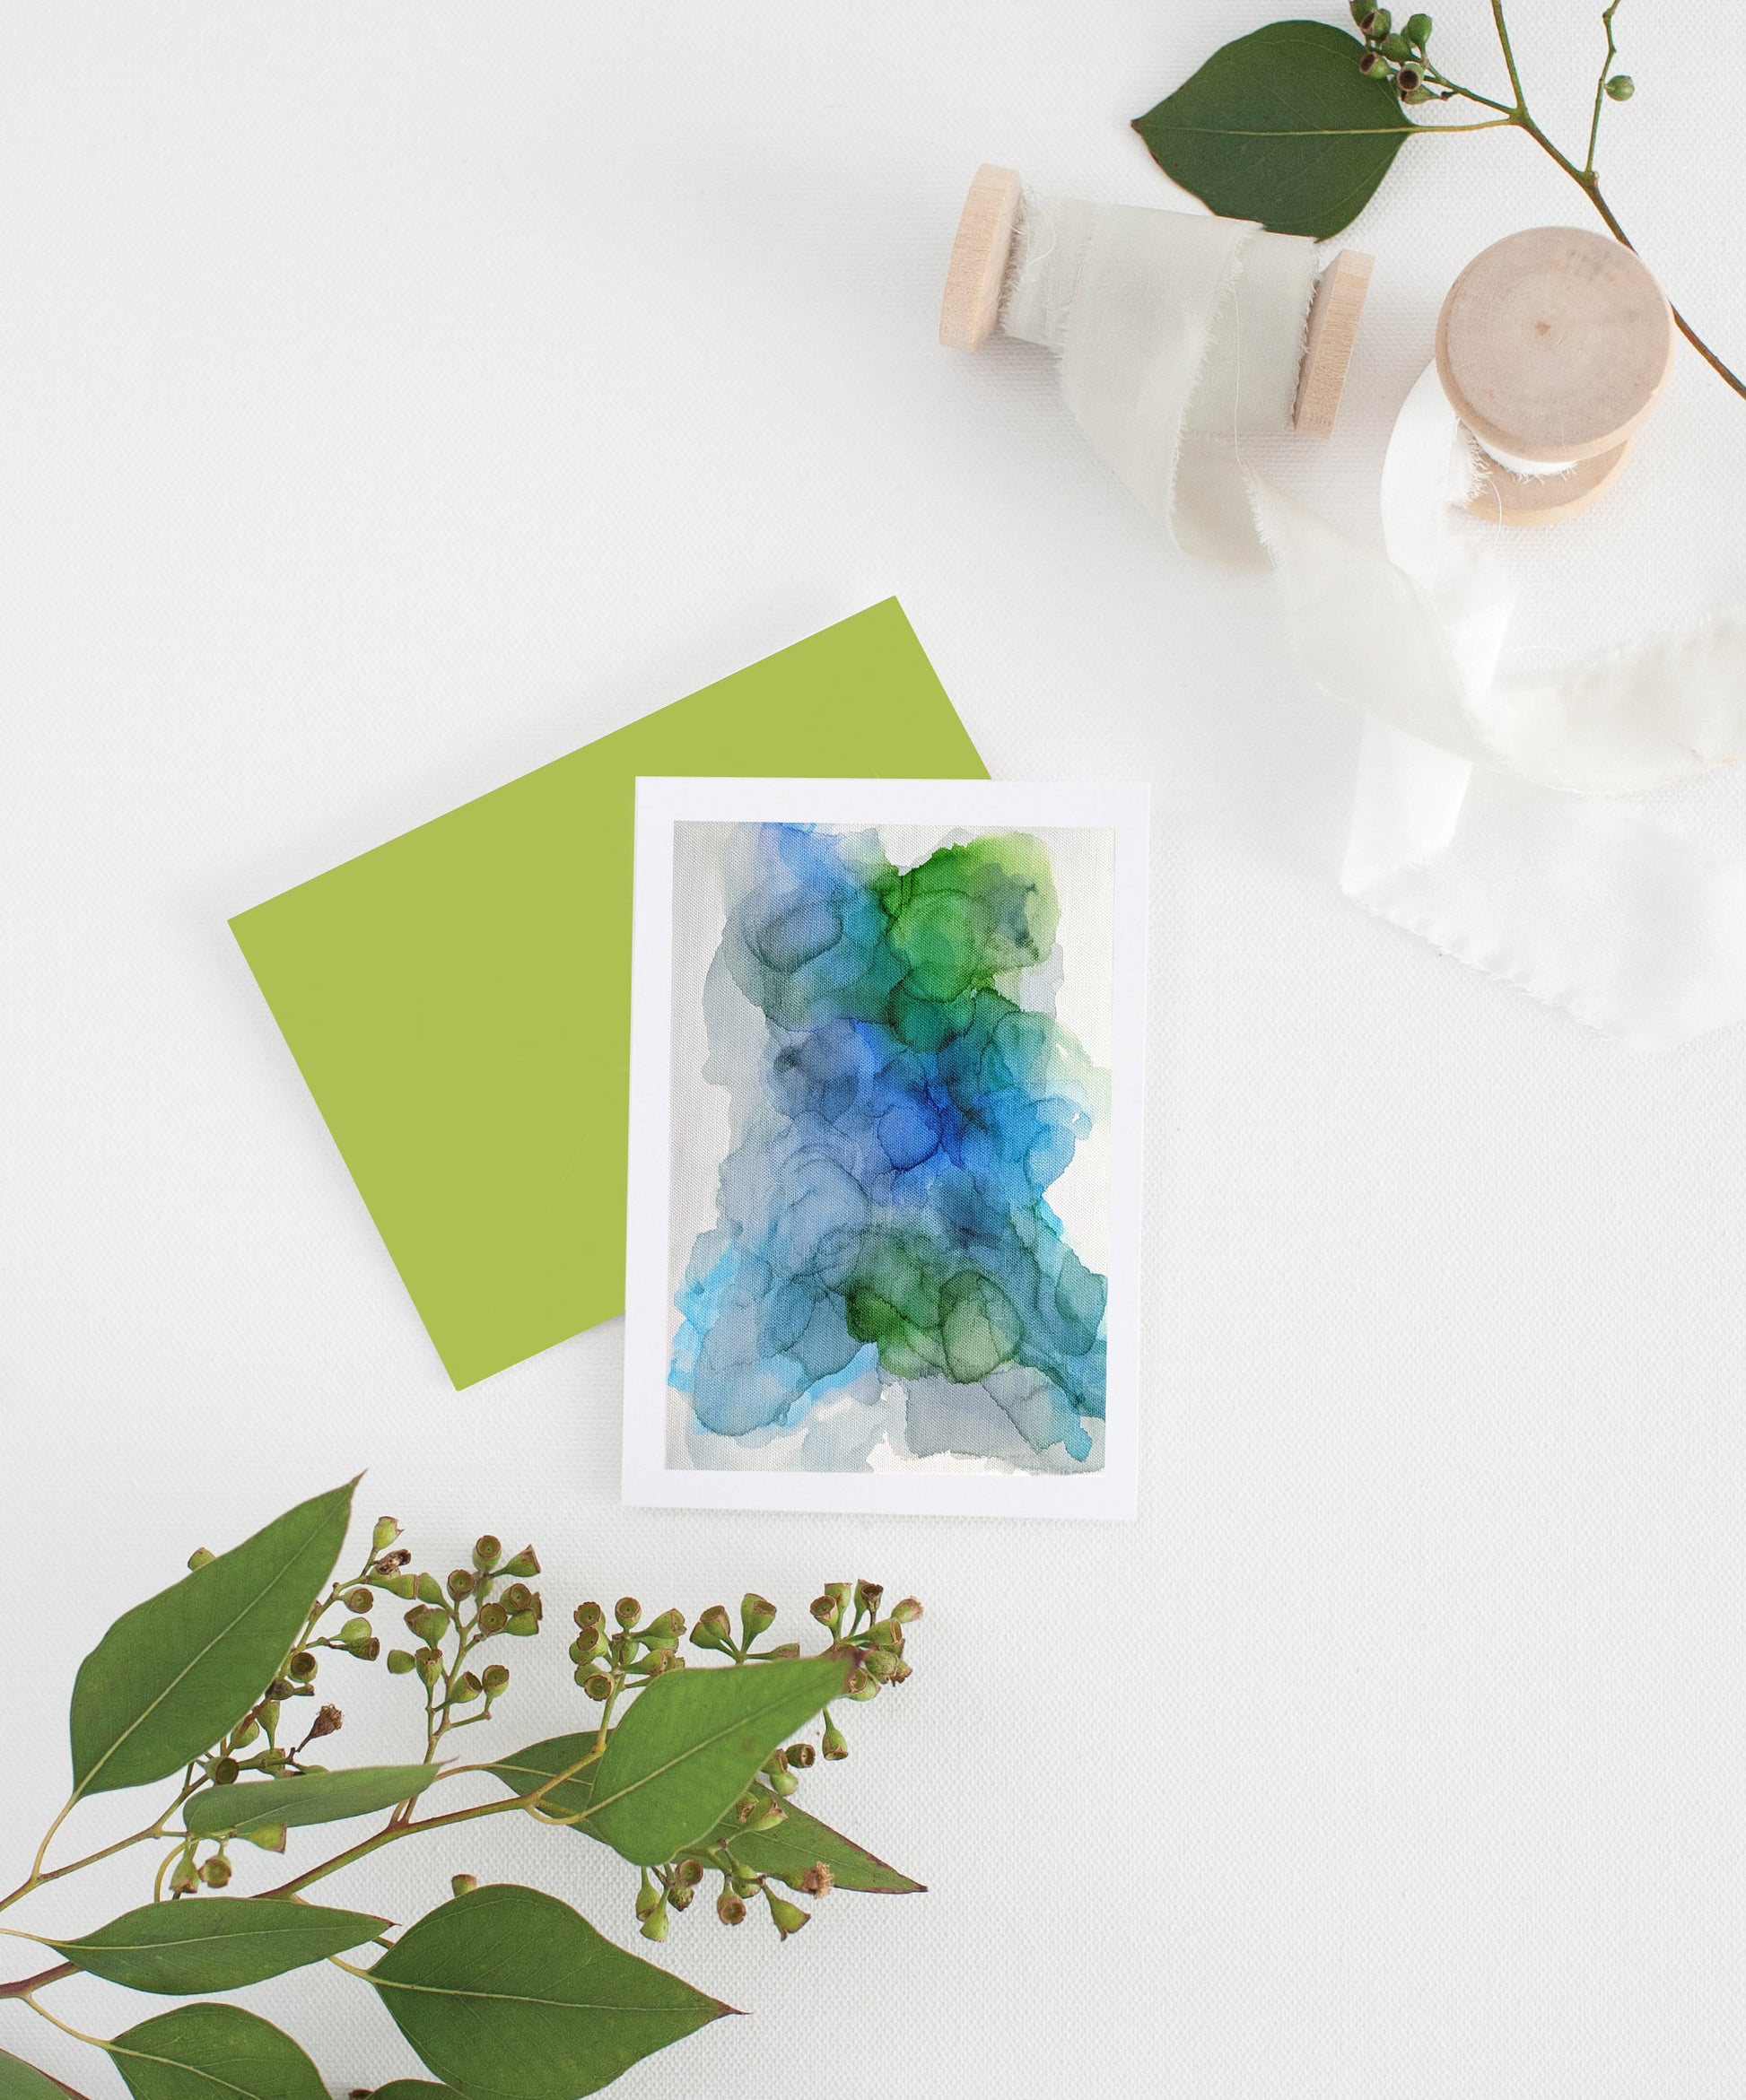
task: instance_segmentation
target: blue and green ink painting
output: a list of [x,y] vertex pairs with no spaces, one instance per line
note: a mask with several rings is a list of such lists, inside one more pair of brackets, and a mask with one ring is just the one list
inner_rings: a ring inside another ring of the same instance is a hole
[[[690,1465],[837,1471],[923,1468],[1076,1474],[1102,1468],[1105,1397],[1107,1214],[1096,1206],[1099,1174],[1079,1175],[1079,1244],[1050,1199],[1072,1168],[1107,1148],[1107,1080],[1057,1014],[1073,963],[1061,950],[1058,863],[1077,839],[1093,841],[1093,867],[1108,867],[1108,832],[952,832],[904,866],[875,830],[744,822],[677,827],[720,932],[703,987],[709,1054],[700,1074],[675,1068],[675,1172],[694,1183],[690,1225],[676,1202],[672,1429]],[[727,1094],[728,1139],[700,1159],[685,1103],[699,1079]],[[696,1230],[711,1194],[715,1222]]]

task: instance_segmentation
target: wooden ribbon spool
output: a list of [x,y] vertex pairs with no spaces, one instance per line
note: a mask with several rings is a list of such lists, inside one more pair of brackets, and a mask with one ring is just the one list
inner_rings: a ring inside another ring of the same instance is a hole
[[1488,248],[1462,270],[1443,304],[1436,328],[1436,362],[1445,396],[1482,448],[1480,482],[1467,508],[1479,518],[1514,526],[1545,525],[1576,514],[1594,504],[1623,471],[1636,433],[1652,413],[1672,375],[1677,341],[1671,307],[1657,283],[1636,254],[1618,241],[1580,228],[1547,227],[1518,232]]
[[[1022,179],[1015,170],[983,163],[970,186],[952,250],[940,310],[939,340],[947,348],[979,351],[999,327],[1005,281],[1022,205]],[[1325,439],[1334,427],[1375,258],[1352,249],[1338,252],[1319,277],[1310,309],[1292,421],[1298,432]]]

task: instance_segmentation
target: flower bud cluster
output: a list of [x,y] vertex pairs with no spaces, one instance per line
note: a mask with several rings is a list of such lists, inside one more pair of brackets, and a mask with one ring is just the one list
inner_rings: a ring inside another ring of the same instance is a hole
[[669,1608],[640,1625],[643,1608],[635,1597],[621,1597],[612,1609],[616,1630],[608,1633],[604,1608],[590,1599],[577,1608],[572,1616],[578,1633],[568,1651],[575,1670],[575,1680],[589,1699],[608,1706],[633,1678],[642,1684],[685,1666],[677,1646],[686,1629],[686,1618],[676,1608]]
[[[781,1939],[802,1929],[809,1914],[778,1891],[736,1848],[781,1826],[802,1774],[823,1760],[839,1762],[849,1754],[843,1733],[826,1707],[820,1742],[798,1741],[775,1749],[711,1838],[695,1851],[642,1875],[635,1908],[640,1930],[649,1939],[665,1939],[671,1913],[688,1909],[707,1866],[723,1878],[715,1914],[729,1926],[745,1922],[752,1899],[762,1896]],[[886,1608],[881,1584],[865,1580],[825,1583],[809,1608],[830,1639],[823,1652],[846,1661],[844,1696],[864,1703],[912,1674],[904,1651],[905,1630],[923,1616],[921,1602],[907,1596]],[[586,1602],[573,1615],[579,1635],[570,1649],[578,1683],[590,1698],[610,1708],[633,1677],[647,1681],[682,1662],[675,1650],[686,1621],[673,1609],[641,1625],[642,1606],[626,1597],[613,1608],[614,1631],[601,1604]],[[755,1646],[776,1623],[777,1608],[755,1591],[742,1599],[737,1625],[725,1605],[711,1605],[699,1616],[688,1636],[694,1648],[725,1656],[737,1667],[798,1658],[799,1643]],[[835,1885],[829,1865],[816,1860],[798,1883],[800,1893],[821,1898]]]
[[1402,103],[1413,105],[1450,99],[1452,91],[1428,60],[1427,48],[1433,27],[1432,18],[1424,13],[1413,13],[1397,30],[1390,10],[1371,5],[1369,0],[1350,0],[1350,12],[1365,47],[1358,65],[1361,74],[1392,86]]

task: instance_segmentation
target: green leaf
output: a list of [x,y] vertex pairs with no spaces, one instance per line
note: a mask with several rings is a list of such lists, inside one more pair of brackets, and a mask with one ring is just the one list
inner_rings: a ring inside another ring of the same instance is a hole
[[530,1888],[501,1884],[479,1888],[438,1908],[412,1927],[369,1973],[388,2011],[425,2066],[467,2100],[578,2100],[607,2085],[643,2057],[680,2039],[732,2009],[667,1973],[621,1950],[559,1900]]
[[49,2077],[24,2061],[0,2050],[0,2100],[66,2100],[66,2091]]
[[586,1827],[634,1864],[661,1864],[705,1835],[745,1790],[770,1754],[842,1692],[853,1660],[827,1656],[740,1667],[677,1671],[658,1678],[642,1692],[613,1731],[598,1769]]
[[1133,124],[1165,173],[1222,216],[1257,221],[1271,231],[1326,239],[1354,220],[1384,178],[1405,138],[1419,128],[1407,118],[1392,87],[1357,70],[1365,47],[1348,33],[1323,22],[1277,22],[1223,47],[1183,85]]
[[44,1940],[78,1967],[118,1984],[168,1996],[233,1990],[311,1963],[376,1938],[388,1928],[388,1921],[368,1915],[274,1898],[207,1896],[197,1899],[151,1904],[125,1914],[79,1940]]
[[[837,1887],[855,1891],[899,1894],[922,1892],[924,1885],[908,1878],[826,1825],[785,1801],[785,1822],[768,1833],[749,1833],[734,1818],[731,1803],[703,1843],[731,1844],[735,1855],[754,1872],[769,1874],[797,1888],[812,1865],[822,1860],[832,1871]],[[596,1738],[593,1731],[549,1738],[520,1750],[490,1768],[510,1792],[523,1795],[590,1753]],[[598,1766],[596,1763],[552,1790],[543,1804],[560,1815],[585,1812],[591,1804]],[[597,1834],[589,1822],[574,1826],[583,1836]]]
[[114,2064],[136,2100],[327,2100],[327,2090],[313,2062],[290,2037],[266,2021],[237,2007],[203,2003],[176,2009],[129,2029],[109,2044]]
[[236,1547],[118,1618],[79,1669],[72,1700],[71,1728],[74,1797],[152,1782],[178,1771],[221,1738],[247,1712],[275,1676],[333,1568],[345,1538],[353,1490],[350,1485],[297,1506]]
[[370,2096],[370,2100],[444,2100],[454,2092],[452,2087],[429,2081],[405,2078],[395,2080],[376,2088]]
[[753,1873],[768,1875],[798,1890],[811,1868],[820,1861],[830,1869],[836,1888],[860,1892],[900,1894],[926,1892],[923,1885],[905,1876],[824,1823],[784,1801],[785,1819],[781,1824],[765,1832],[748,1832],[734,1821],[730,1811],[711,1834],[710,1842],[731,1846],[732,1855]]
[[278,1825],[292,1827],[338,1821],[389,1808],[425,1790],[441,1773],[439,1765],[361,1767],[206,1789],[191,1797],[183,1807],[184,1827],[191,1834],[203,1836],[241,1834]]

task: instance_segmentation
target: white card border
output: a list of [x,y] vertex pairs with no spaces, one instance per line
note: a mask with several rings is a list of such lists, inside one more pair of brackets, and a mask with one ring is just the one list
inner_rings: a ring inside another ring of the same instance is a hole
[[[636,781],[622,1493],[627,1505],[779,1510],[814,1512],[1048,1517],[1131,1521],[1137,1513],[1140,1242],[1145,1059],[1149,789],[1141,783],[643,777]],[[790,1473],[670,1468],[665,1464],[671,1111],[671,949],[675,824],[707,821],[1092,827],[1115,832],[1111,1119],[1120,1134],[1111,1159],[1108,1383],[1104,1469],[1079,1477],[973,1475]]]

